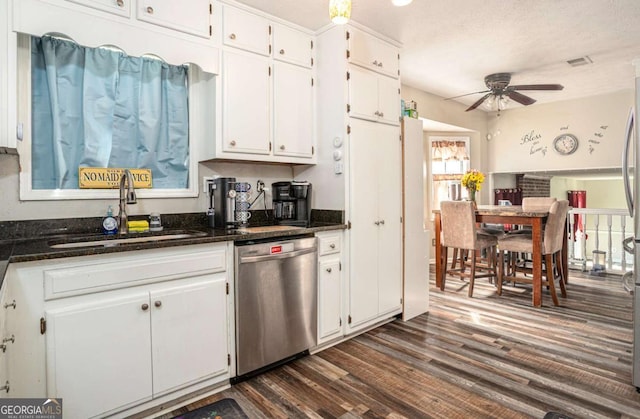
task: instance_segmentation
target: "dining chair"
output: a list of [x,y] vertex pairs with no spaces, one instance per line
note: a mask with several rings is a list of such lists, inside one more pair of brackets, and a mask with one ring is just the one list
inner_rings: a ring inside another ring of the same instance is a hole
[[565,230],[565,223],[569,204],[567,200],[554,201],[550,207],[541,243],[534,244],[531,236],[526,234],[508,235],[498,241],[498,278],[497,283],[499,296],[502,292],[502,285],[504,281],[533,284],[533,279],[514,269],[505,275],[504,262],[504,252],[514,253],[533,253],[533,245],[540,246],[543,257],[543,280],[542,284],[547,286],[555,306],[559,305],[555,287],[555,280],[559,280],[562,296],[567,297],[564,277],[563,276],[562,255],[561,255]]
[[[497,279],[496,256],[496,246],[499,240],[494,236],[480,233],[476,225],[475,208],[472,201],[442,201],[441,206],[441,219],[442,233],[441,237],[442,253],[442,258],[439,262],[443,268],[440,288],[444,291],[445,283],[447,274],[459,276],[461,280],[467,276],[469,280],[468,296],[472,298],[475,278],[492,277]],[[470,272],[465,271],[467,267],[464,261],[466,251],[474,253],[486,249],[488,253],[490,262],[486,273],[480,274],[476,272],[477,265],[476,257],[470,257]],[[460,256],[460,267],[453,269],[447,269],[448,253],[448,248],[458,249]]]

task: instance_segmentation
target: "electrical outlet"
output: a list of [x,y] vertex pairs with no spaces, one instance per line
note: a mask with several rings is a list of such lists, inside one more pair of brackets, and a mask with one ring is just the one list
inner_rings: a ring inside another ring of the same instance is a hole
[[215,177],[203,177],[203,182],[202,189],[204,193],[204,194],[208,196],[209,192],[209,184],[214,182]]

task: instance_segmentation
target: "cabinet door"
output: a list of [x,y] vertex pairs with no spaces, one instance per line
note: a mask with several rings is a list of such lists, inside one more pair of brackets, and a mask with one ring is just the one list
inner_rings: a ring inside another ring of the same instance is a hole
[[398,125],[400,120],[400,100],[400,86],[398,80],[385,76],[380,75],[378,78],[378,96],[379,122],[383,122]]
[[354,66],[350,66],[349,71],[349,92],[350,116],[374,121],[378,120],[379,111],[378,102],[378,75],[370,71]]
[[64,308],[47,310],[45,316],[47,321],[46,346],[47,393],[49,397],[63,397],[65,416],[83,418],[93,417],[130,404],[150,399],[152,394],[151,346],[149,297],[147,292],[130,293],[126,296],[97,298],[92,302],[68,306]]
[[137,9],[137,18],[140,20],[205,38],[211,38],[210,19],[210,0],[190,0],[187,2],[177,2],[174,0],[138,0]]
[[270,80],[268,58],[253,54],[225,51],[223,58],[223,130],[222,147],[224,151],[229,152],[264,154],[270,154]]
[[311,71],[291,64],[275,62],[273,66],[274,80],[273,92],[274,132],[273,138],[274,142],[274,154],[278,155],[302,157],[312,157],[313,153],[314,128],[313,105],[313,91]]
[[304,33],[280,24],[273,24],[273,58],[279,60],[309,68],[312,66],[312,37]]
[[400,220],[402,213],[401,143],[399,139],[399,129],[395,127],[379,124],[378,133],[371,147],[377,149],[378,173],[377,193],[379,197],[378,204],[379,216],[381,223],[378,229],[378,255],[379,314],[383,314],[401,307],[402,279],[402,233]]
[[268,21],[264,18],[224,4],[223,15],[223,43],[226,45],[246,50],[267,56],[270,55],[270,26]]
[[131,11],[131,4],[134,0],[66,0],[68,1],[111,13],[122,16],[130,17]]
[[378,234],[379,230],[378,201],[377,184],[380,170],[377,146],[378,129],[382,125],[371,122],[353,119],[350,121],[351,133],[349,138],[350,156],[350,219],[351,223],[350,238],[349,313],[351,317],[349,327],[353,328],[366,321],[375,318],[378,313]]
[[226,280],[224,273],[194,278],[195,283],[175,286],[151,292],[151,332],[153,339],[153,390],[154,396],[228,371]]
[[350,53],[349,58],[350,62],[392,77],[398,78],[399,60],[398,56],[399,52],[398,48],[367,33],[351,27],[348,29],[349,37],[349,49]]
[[318,320],[318,344],[329,338],[341,335],[342,324],[341,313],[341,283],[340,260],[334,257],[319,261],[318,296],[318,307],[319,311]]

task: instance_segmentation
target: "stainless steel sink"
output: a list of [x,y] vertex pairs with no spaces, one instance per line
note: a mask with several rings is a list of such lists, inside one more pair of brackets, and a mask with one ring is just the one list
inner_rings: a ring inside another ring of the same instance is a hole
[[126,236],[95,236],[65,239],[53,240],[48,243],[51,248],[66,249],[90,247],[106,247],[130,244],[154,242],[202,237],[207,236],[206,232],[183,230],[176,230],[156,234],[140,233],[130,233]]

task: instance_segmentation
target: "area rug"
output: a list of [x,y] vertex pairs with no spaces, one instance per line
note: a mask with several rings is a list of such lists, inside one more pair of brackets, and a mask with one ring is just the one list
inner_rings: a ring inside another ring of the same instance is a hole
[[173,418],[176,419],[208,419],[213,418],[218,419],[249,419],[248,417],[234,399],[229,398],[225,398],[209,405]]

